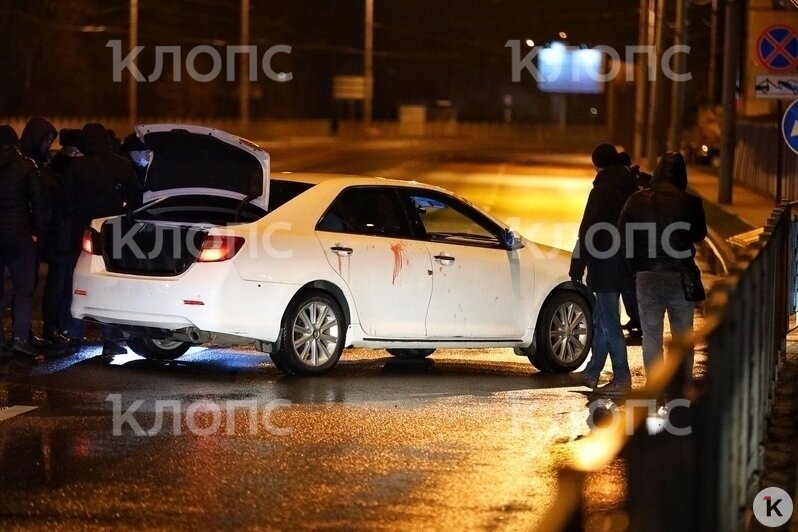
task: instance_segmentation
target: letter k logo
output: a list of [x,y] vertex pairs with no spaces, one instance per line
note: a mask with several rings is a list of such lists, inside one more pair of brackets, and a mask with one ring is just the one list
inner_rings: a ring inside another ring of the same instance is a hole
[[774,504],[772,496],[766,496],[762,498],[766,501],[766,513],[768,517],[771,517],[774,513],[780,517],[784,517],[778,507],[782,500],[783,499],[777,499]]

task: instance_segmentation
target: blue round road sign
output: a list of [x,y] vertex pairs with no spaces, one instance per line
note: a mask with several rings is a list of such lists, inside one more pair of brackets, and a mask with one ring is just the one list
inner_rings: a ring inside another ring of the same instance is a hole
[[790,104],[783,115],[781,128],[784,139],[790,149],[798,155],[798,99]]
[[762,32],[758,41],[758,50],[759,58],[763,65],[772,71],[780,72],[794,70],[798,67],[798,32],[792,27],[785,25],[774,25]]

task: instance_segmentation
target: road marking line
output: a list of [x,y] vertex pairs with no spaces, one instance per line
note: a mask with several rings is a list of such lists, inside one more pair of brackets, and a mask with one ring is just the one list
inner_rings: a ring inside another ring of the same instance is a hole
[[39,408],[34,406],[29,406],[18,405],[5,408],[0,408],[0,422],[5,421],[17,416],[18,416]]

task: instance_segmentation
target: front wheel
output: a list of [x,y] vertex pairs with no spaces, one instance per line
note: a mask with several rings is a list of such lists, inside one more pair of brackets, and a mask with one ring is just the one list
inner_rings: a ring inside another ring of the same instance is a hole
[[270,355],[277,368],[288,374],[301,375],[319,375],[331,369],[338,361],[344,348],[346,325],[343,313],[335,300],[324,292],[316,291],[306,291],[298,295],[286,310],[283,324],[280,351]]
[[127,340],[128,346],[138,355],[148,359],[157,360],[173,360],[178,358],[185,354],[192,345],[191,343],[171,340],[163,340],[140,336],[130,336]]
[[560,291],[552,295],[542,307],[537,324],[535,353],[528,357],[531,363],[542,371],[556,373],[567,373],[579,368],[587,357],[590,350],[593,336],[592,311],[587,301],[579,293],[568,291]]

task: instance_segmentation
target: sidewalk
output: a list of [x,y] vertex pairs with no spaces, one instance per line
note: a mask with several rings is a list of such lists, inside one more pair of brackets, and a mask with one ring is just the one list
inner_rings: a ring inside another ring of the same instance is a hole
[[689,178],[689,188],[705,200],[705,204],[713,214],[707,211],[708,223],[711,216],[720,223],[713,227],[720,235],[726,238],[764,226],[776,206],[775,200],[767,196],[751,190],[740,185],[735,184],[733,188],[733,205],[719,205],[718,200],[719,181],[717,174],[711,169],[705,166],[691,165],[688,172]]

